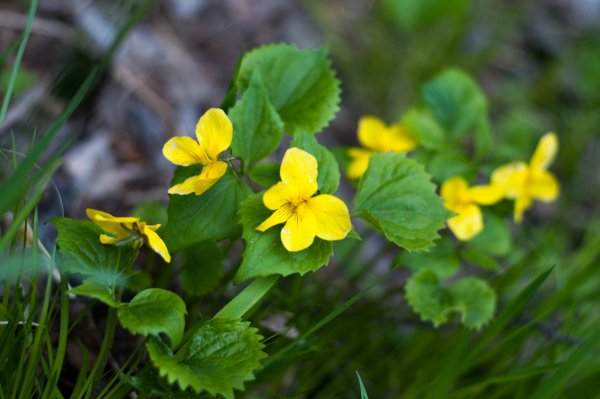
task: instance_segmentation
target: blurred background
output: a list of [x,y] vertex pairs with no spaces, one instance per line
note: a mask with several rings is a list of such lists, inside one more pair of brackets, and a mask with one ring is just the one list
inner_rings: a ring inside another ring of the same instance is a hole
[[[199,116],[209,107],[219,106],[241,53],[265,43],[292,42],[300,48],[328,46],[343,89],[341,110],[334,122],[318,138],[329,146],[356,146],[356,126],[361,115],[375,115],[391,123],[418,101],[420,85],[442,70],[455,65],[471,73],[487,95],[496,145],[490,157],[490,165],[510,158],[528,160],[541,133],[556,130],[562,147],[552,169],[562,183],[561,199],[555,205],[536,206],[517,235],[526,242],[504,264],[518,264],[512,273],[497,277],[496,286],[508,289],[498,295],[509,297],[544,268],[558,263],[552,296],[560,290],[560,300],[553,304],[564,307],[561,315],[533,328],[538,334],[534,344],[524,340],[520,350],[552,348],[557,358],[598,320],[600,223],[600,0],[41,0],[20,70],[13,100],[0,131],[0,148],[11,148],[13,138],[19,151],[25,152],[37,131],[43,131],[61,113],[69,100],[94,66],[101,66],[94,88],[61,133],[60,145],[71,143],[54,178],[55,190],[48,191],[41,218],[44,221],[63,214],[82,218],[86,207],[124,214],[143,200],[167,201],[166,189],[174,168],[162,156],[162,146],[173,135],[191,134]],[[285,370],[269,369],[258,377],[281,373],[279,385],[263,395],[275,397],[273,392],[309,392],[306,397],[345,397],[358,369],[373,397],[424,397],[417,388],[407,390],[408,381],[425,381],[428,374],[412,367],[414,358],[430,353],[433,360],[444,349],[458,346],[458,338],[419,322],[400,298],[391,299],[384,306],[374,301],[362,301],[337,325],[324,330],[314,345],[330,354],[328,362],[313,363],[301,353],[295,366]],[[304,303],[303,316],[293,320],[298,327],[365,285],[363,275],[352,271],[345,279],[328,278],[329,270],[303,291],[297,287],[296,298],[277,298],[281,313],[293,303]],[[0,4],[0,50],[13,45],[26,24],[28,0],[2,0]],[[0,71],[0,91],[5,90],[11,66],[10,58]],[[581,377],[585,384],[572,392],[586,395],[599,385]],[[512,368],[515,355],[494,365]],[[397,285],[385,292],[391,297],[402,290]],[[588,370],[588,376],[597,375],[600,365]],[[344,337],[348,331],[356,331],[357,337]],[[432,355],[426,346],[439,347]],[[567,279],[576,268],[577,279]],[[444,365],[429,363],[430,370]]]

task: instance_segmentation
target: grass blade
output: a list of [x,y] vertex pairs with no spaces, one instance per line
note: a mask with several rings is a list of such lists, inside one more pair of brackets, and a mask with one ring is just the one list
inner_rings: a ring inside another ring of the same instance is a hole
[[0,127],[4,121],[8,108],[17,77],[21,62],[31,31],[37,8],[38,0],[31,0],[28,16],[23,34],[11,73],[11,75],[8,83],[0,112]]

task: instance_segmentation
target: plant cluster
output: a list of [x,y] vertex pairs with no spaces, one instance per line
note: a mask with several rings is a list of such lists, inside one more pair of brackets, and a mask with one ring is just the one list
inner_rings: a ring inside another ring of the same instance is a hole
[[[60,375],[69,333],[68,306],[71,296],[92,298],[108,307],[105,334],[99,354],[87,377],[79,378],[73,390],[78,397],[117,397],[135,389],[142,397],[188,397],[205,394],[230,398],[255,378],[270,355],[258,325],[247,320],[282,277],[312,273],[331,263],[335,241],[357,248],[364,245],[359,234],[375,234],[388,242],[396,255],[389,269],[404,265],[411,270],[403,292],[407,302],[422,320],[438,326],[458,316],[467,329],[478,330],[493,319],[498,294],[484,276],[490,270],[499,270],[499,260],[511,250],[510,215],[519,223],[535,200],[554,201],[560,193],[558,181],[548,170],[559,149],[555,133],[543,135],[529,162],[507,158],[501,166],[488,163],[492,139],[486,96],[468,74],[458,69],[447,69],[423,84],[420,100],[404,112],[399,121],[389,125],[373,115],[364,117],[358,122],[358,147],[331,150],[318,141],[318,134],[331,122],[339,107],[341,89],[325,49],[299,50],[295,46],[280,44],[261,47],[242,55],[220,108],[211,108],[199,118],[194,137],[173,137],[164,144],[163,156],[177,166],[168,193],[167,209],[140,204],[129,216],[114,216],[101,210],[87,209],[88,220],[54,218],[59,253],[46,253],[39,247],[36,212],[31,229],[27,222],[59,160],[48,160],[45,171],[35,172],[35,164],[58,131],[59,123],[45,134],[21,163],[12,156],[13,173],[3,182],[0,211],[3,216],[19,198],[29,198],[12,211],[13,221],[0,239],[0,254],[16,255],[18,238],[24,237],[23,254],[7,264],[0,276],[6,283],[0,315],[7,318],[6,327],[0,327],[0,342],[7,343],[23,325],[36,350],[20,353],[27,367],[0,375],[0,396],[22,397],[35,391],[41,397],[62,397],[55,386]],[[125,367],[98,391],[118,325],[144,339],[142,348],[132,354]],[[230,281],[248,284],[213,314],[202,315],[185,299],[200,298],[211,290],[223,294]],[[52,305],[50,276],[39,308],[37,293],[31,294],[28,305],[9,308],[9,301],[26,303],[24,292],[35,292],[38,268],[60,276],[59,312]],[[151,279],[148,265],[137,260],[145,245],[158,255],[146,254],[163,268],[177,269],[182,295],[170,284]],[[43,326],[47,319],[59,318],[60,334],[56,352],[49,331],[35,326],[34,314]],[[336,194],[342,176],[340,162],[355,190],[354,195]],[[66,121],[92,82],[90,76],[59,121]],[[0,368],[16,355],[4,344],[0,350]],[[342,312],[366,294],[368,287],[336,311]],[[34,384],[40,362],[48,384]],[[31,386],[22,392],[3,390],[12,379],[16,386]],[[33,172],[36,184],[19,187],[19,181]],[[220,277],[223,262],[231,265],[227,278]],[[237,262],[235,251],[243,246],[242,258]],[[440,234],[446,223],[453,234]],[[280,351],[271,357],[273,362],[280,360]],[[137,367],[145,355],[149,362]],[[25,264],[36,266],[24,273]],[[303,339],[317,329],[304,332]]]

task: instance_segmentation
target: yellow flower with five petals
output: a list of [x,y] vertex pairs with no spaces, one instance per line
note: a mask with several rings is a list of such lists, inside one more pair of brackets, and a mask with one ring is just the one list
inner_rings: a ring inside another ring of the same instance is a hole
[[555,133],[547,133],[540,140],[529,163],[521,161],[515,161],[497,168],[492,175],[492,183],[503,188],[506,198],[515,199],[514,219],[517,223],[522,221],[524,211],[531,207],[535,199],[550,203],[558,197],[560,190],[559,182],[554,175],[546,171],[556,156],[559,146],[557,137]]
[[503,192],[502,188],[494,185],[480,185],[469,187],[468,183],[463,177],[457,176],[449,179],[444,182],[441,187],[441,195],[445,202],[445,207],[458,214],[447,221],[448,227],[459,240],[468,241],[482,231],[484,227],[483,216],[479,205],[491,205],[501,200],[503,196]]
[[200,119],[196,127],[197,142],[190,137],[173,137],[163,146],[163,154],[169,161],[177,165],[186,166],[197,164],[203,164],[203,169],[199,175],[190,177],[183,182],[175,185],[168,190],[169,194],[178,194],[183,195],[193,193],[200,195],[210,188],[227,172],[227,163],[219,160],[219,154],[226,150],[232,143],[233,125],[223,110],[211,107]]
[[318,166],[316,158],[312,155],[298,148],[290,148],[285,154],[281,163],[280,172],[281,181],[267,190],[263,196],[263,203],[269,209],[275,212],[255,229],[262,232],[276,225],[285,223],[280,234],[281,240],[285,248],[290,252],[300,251],[309,247],[314,241],[315,237],[325,240],[332,241],[344,239],[352,229],[349,212],[344,202],[335,196],[327,194],[321,194],[315,195],[318,191],[317,179],[318,175]]
[[146,242],[153,251],[157,253],[169,264],[172,259],[164,242],[156,232],[161,226],[160,224],[152,225],[147,224],[136,217],[116,217],[108,213],[89,208],[86,211],[87,216],[107,234],[100,234],[100,243],[105,244],[123,245],[130,244],[137,248],[141,247]]
[[371,155],[375,152],[406,152],[416,148],[418,143],[415,137],[407,131],[402,125],[398,123],[388,126],[378,118],[371,116],[366,116],[359,119],[358,130],[358,139],[360,143],[364,148],[353,148],[349,149],[348,153],[352,160],[347,169],[347,176],[351,179],[358,179],[366,172]]

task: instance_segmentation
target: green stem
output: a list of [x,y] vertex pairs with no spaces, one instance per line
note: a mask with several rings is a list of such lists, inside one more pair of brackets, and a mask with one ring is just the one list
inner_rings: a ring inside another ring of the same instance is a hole
[[91,383],[86,390],[87,392],[85,396],[87,398],[91,397],[94,389],[100,381],[102,374],[107,362],[108,355],[113,343],[117,324],[117,309],[109,306],[104,338],[99,353],[88,381]]
[[236,319],[241,318],[249,312],[254,306],[258,304],[274,285],[278,280],[280,276],[270,276],[256,279],[239,293],[213,317],[218,318]]

